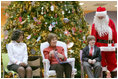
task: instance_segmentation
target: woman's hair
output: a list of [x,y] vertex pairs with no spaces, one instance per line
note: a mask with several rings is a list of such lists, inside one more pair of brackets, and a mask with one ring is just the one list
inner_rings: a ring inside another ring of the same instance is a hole
[[23,31],[22,31],[18,29],[18,30],[13,31],[11,38],[11,40],[14,40],[15,41],[19,39],[20,35],[24,35]]
[[53,33],[49,33],[47,39],[48,43],[50,43],[52,39],[56,37],[57,39],[57,35]]
[[93,35],[89,35],[87,38],[87,40],[88,44],[90,40],[95,40],[95,37]]

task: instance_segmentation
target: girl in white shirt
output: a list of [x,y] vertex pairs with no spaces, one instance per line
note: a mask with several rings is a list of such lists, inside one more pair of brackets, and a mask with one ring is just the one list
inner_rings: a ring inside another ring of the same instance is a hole
[[26,78],[24,77],[31,78],[32,76],[32,71],[31,67],[27,64],[28,57],[27,53],[28,55],[27,50],[27,45],[26,44],[21,42],[23,39],[23,32],[19,30],[17,30],[13,32],[11,39],[12,40],[8,45],[7,49],[9,58],[9,62],[7,68],[9,69],[7,70],[12,70],[18,73],[20,78]]

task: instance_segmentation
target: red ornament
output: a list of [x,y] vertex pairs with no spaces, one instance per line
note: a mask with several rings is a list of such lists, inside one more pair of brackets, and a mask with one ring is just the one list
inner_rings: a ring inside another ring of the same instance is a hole
[[46,12],[43,13],[46,14]]
[[75,34],[76,30],[76,28],[74,26],[72,29],[72,33]]
[[38,34],[34,33],[35,36]]
[[19,20],[19,22],[22,22],[22,17],[20,15]]
[[54,17],[57,18],[57,14],[56,13]]
[[74,10],[71,12],[74,13]]
[[79,30],[80,33],[82,33],[82,30]]
[[85,43],[85,41],[82,42]]

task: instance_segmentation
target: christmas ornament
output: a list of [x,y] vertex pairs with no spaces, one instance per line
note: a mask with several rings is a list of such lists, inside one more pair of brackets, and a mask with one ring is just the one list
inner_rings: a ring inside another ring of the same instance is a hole
[[66,8],[65,10],[67,11],[69,9]]
[[69,50],[70,53],[74,53],[74,50]]
[[57,14],[56,13],[54,17],[57,18]]
[[71,12],[74,13],[74,10]]
[[[46,15],[43,16],[46,17]],[[44,12],[44,14],[45,14],[45,13]]]
[[34,21],[38,23],[36,24],[41,24],[41,21],[39,19],[38,21],[36,17],[33,17]]
[[35,55],[34,54],[37,52],[33,49],[31,49],[31,54]]
[[15,28],[12,30],[15,31],[17,29]]
[[43,15],[43,12],[40,13]]
[[86,47],[86,44],[84,42],[82,45],[82,48]]
[[40,35],[36,41],[38,42],[41,38],[41,37]]
[[22,22],[22,17],[20,15],[19,20],[19,22]]
[[52,15],[51,18],[53,18]]
[[37,18],[35,17],[33,17],[34,21],[37,22],[38,22]]
[[47,25],[47,22],[44,23]]
[[64,23],[68,23],[69,21],[69,19],[67,18],[65,18],[63,19]]
[[40,8],[43,10],[44,8],[45,7]]
[[31,35],[30,35],[26,38],[29,39],[31,38]]
[[20,23],[21,25],[25,23],[27,21],[25,20]]
[[8,35],[8,30],[5,30],[4,33],[5,36]]
[[85,38],[87,37],[83,36],[83,40],[85,40]]
[[56,22],[52,22],[52,26],[55,27]]
[[27,15],[28,22],[30,22],[30,17],[31,16]]
[[60,37],[62,37],[62,34],[60,34]]
[[41,14],[43,15],[44,14],[43,11],[44,7],[40,8],[42,9]]
[[68,36],[69,34],[70,36],[70,33],[67,29],[66,31],[65,29],[64,34]]
[[81,9],[77,9],[78,13],[80,10]]
[[6,13],[6,16],[9,17],[8,13]]
[[6,44],[6,50],[8,48],[8,44]]
[[72,29],[72,34],[74,35],[76,31],[76,28],[74,26]]
[[7,39],[8,38],[8,34],[7,36],[3,39]]
[[63,10],[62,12],[63,16],[65,14]]
[[16,26],[16,20],[14,20],[13,23],[14,26]]
[[54,6],[53,5],[50,7],[52,12],[53,10],[54,12]]
[[74,43],[72,42],[71,42],[67,44],[67,48],[69,48],[73,47]]
[[41,24],[41,22],[42,21],[38,20],[37,24]]
[[35,1],[32,1],[31,5],[32,3],[32,7],[35,3]]
[[85,43],[85,41],[82,42]]
[[53,28],[51,24],[50,23],[49,30],[50,31],[52,31],[52,27]]
[[[46,12],[43,13],[46,14]],[[46,15],[45,16],[46,18]]]
[[70,10],[67,12],[70,13]]
[[80,33],[82,33],[82,30],[79,30]]

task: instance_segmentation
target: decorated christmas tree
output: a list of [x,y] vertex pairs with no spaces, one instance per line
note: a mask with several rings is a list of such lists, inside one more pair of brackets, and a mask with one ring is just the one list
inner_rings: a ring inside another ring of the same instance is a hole
[[16,29],[20,29],[20,30],[24,31],[24,38],[23,43],[24,41],[27,45],[28,49],[28,54],[31,55],[38,55],[38,52],[40,55],[40,45],[41,43],[46,41],[47,40],[46,38],[49,33],[53,33],[57,34],[58,38],[58,40],[62,41],[66,43],[68,48],[68,55],[69,57],[73,57],[76,59],[75,66],[77,69],[77,75],[74,77],[80,77],[80,59],[79,52],[82,48],[86,46],[86,38],[89,34],[89,28],[84,18],[84,14],[80,5],[78,1],[12,1],[11,3],[5,11],[8,17],[7,21],[4,27],[4,39],[2,42],[2,53],[7,53],[6,47],[7,45],[11,40],[11,36],[12,32]]

